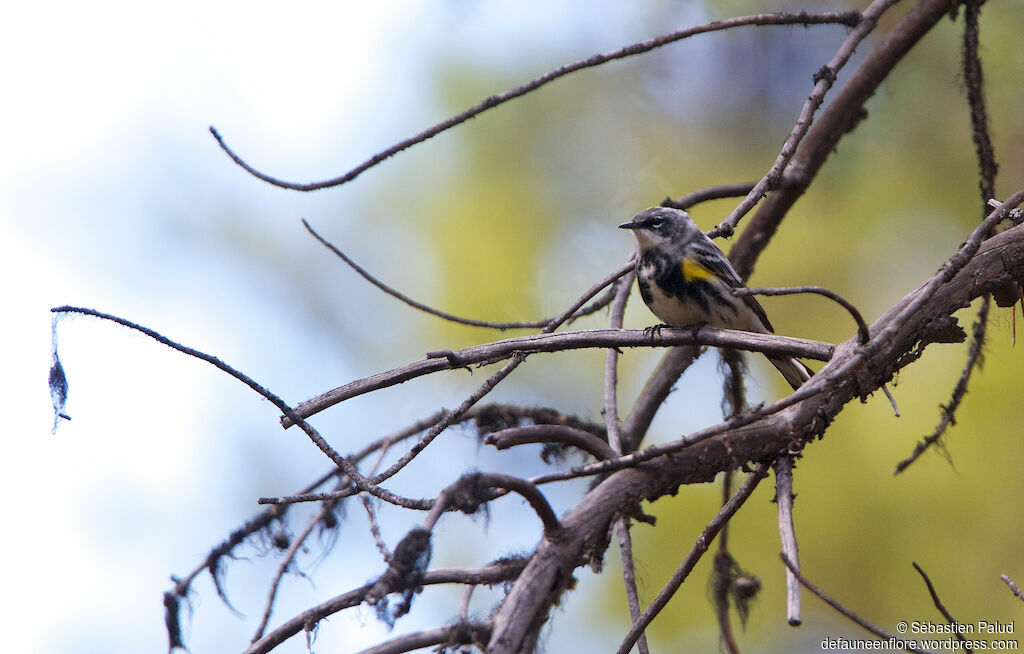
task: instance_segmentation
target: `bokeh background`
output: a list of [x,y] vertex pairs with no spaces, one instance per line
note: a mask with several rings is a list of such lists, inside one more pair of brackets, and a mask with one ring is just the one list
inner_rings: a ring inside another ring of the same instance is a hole
[[[833,53],[846,28],[747,28],[697,38],[566,78],[397,156],[342,188],[305,194],[268,187],[233,165],[207,133],[211,123],[254,166],[287,180],[309,181],[337,175],[381,149],[488,96],[570,61],[714,18],[779,8],[765,3],[465,2],[295,3],[185,2],[167,6],[111,1],[10,6],[0,32],[6,100],[0,104],[5,156],[0,159],[0,251],[6,435],[0,486],[8,499],[3,541],[5,649],[26,653],[162,651],[166,646],[160,595],[257,509],[256,497],[293,493],[330,466],[301,434],[280,430],[274,408],[222,373],[112,324],[74,317],[58,323],[59,350],[70,384],[67,421],[53,435],[46,379],[51,353],[51,306],[73,304],[118,314],[230,362],[293,403],[361,376],[420,357],[428,350],[481,343],[497,336],[417,314],[366,284],[304,233],[301,217],[380,277],[418,299],[453,312],[502,321],[551,316],[629,255],[632,241],[613,227],[644,207],[707,185],[754,180],[770,165],[811,87],[811,76]],[[1022,607],[998,578],[1003,572],[1024,583],[1018,369],[1008,310],[994,310],[985,360],[945,442],[949,460],[933,451],[900,477],[892,469],[934,425],[966,358],[965,346],[935,346],[893,386],[901,418],[880,395],[844,411],[824,440],[809,447],[796,472],[797,527],[805,573],[846,604],[889,630],[900,620],[940,620],[910,561],[927,569],[951,611],[964,622],[1019,619]],[[751,278],[758,285],[821,284],[840,292],[873,319],[938,268],[980,218],[977,177],[959,63],[961,24],[945,21],[912,52],[869,103],[870,118],[847,138],[781,229]],[[765,586],[739,639],[744,652],[818,651],[823,637],[863,635],[808,594],[803,628],[786,627],[772,490],[766,483],[732,523],[732,552]],[[1018,47],[1024,13],[1015,2],[989,2],[982,13],[983,57],[1002,197],[1024,186],[1024,52]],[[222,604],[206,576],[196,582],[186,636],[191,652],[242,650],[262,612],[267,582],[281,556],[268,540],[255,538],[226,571],[225,588],[242,620]],[[417,381],[333,408],[314,423],[344,453],[462,398],[486,378],[480,370]],[[365,514],[353,503],[339,533],[315,537],[281,592],[273,624],[378,575],[383,567],[367,533]],[[610,549],[604,576],[585,571],[544,635],[548,651],[611,651],[628,626],[615,551]],[[553,407],[599,421],[602,352],[534,357],[492,395],[494,400]],[[644,597],[651,599],[716,510],[720,490],[705,484],[650,505],[659,526],[633,529]],[[498,454],[480,445],[470,429],[454,429],[391,484],[396,492],[428,497],[469,468],[533,475],[549,468],[532,448]],[[511,497],[484,519],[447,516],[439,529],[434,565],[470,565],[531,548],[540,533],[534,517]],[[709,598],[709,556],[652,628],[654,651],[716,651],[718,635]],[[651,428],[651,443],[670,439],[720,420],[717,359],[711,352],[689,371]],[[847,316],[823,299],[768,298],[764,302],[779,333],[836,342],[854,334]],[[355,651],[389,635],[365,607],[323,622],[314,651]],[[431,588],[392,634],[443,623],[455,615],[460,593]],[[632,351],[624,355],[621,396],[627,409],[659,353]],[[785,392],[773,369],[752,361],[751,400],[771,400]],[[421,517],[382,508],[381,526],[391,546]],[[587,486],[582,482],[547,491],[559,511],[570,508]],[[691,212],[707,229],[734,205],[720,200]],[[654,320],[634,297],[626,326],[644,327]],[[480,591],[471,610],[484,616],[497,595]],[[278,651],[306,651],[299,637]],[[603,313],[578,325],[603,325]]]

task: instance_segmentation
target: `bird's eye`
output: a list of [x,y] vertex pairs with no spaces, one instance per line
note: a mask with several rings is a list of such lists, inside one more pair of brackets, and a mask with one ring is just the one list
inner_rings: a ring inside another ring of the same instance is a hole
[[661,228],[664,224],[664,219],[660,218],[655,218],[650,221],[650,227],[653,229],[657,229]]

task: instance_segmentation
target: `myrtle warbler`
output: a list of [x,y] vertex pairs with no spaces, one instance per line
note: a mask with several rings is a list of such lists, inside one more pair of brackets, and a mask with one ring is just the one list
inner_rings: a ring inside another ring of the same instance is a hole
[[[761,333],[774,333],[763,307],[751,296],[735,296],[732,290],[745,287],[743,282],[721,250],[698,227],[686,212],[674,208],[653,207],[640,212],[631,221],[618,226],[633,231],[639,245],[636,274],[641,295],[652,312],[667,325],[681,327],[702,325]],[[812,373],[803,363],[792,357],[765,355],[795,389],[809,379]]]

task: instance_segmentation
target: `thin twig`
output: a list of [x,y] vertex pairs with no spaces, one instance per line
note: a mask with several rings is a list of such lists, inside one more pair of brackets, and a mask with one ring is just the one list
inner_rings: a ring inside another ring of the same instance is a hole
[[1024,591],[1021,590],[1009,576],[1005,574],[1001,574],[1000,577],[1008,586],[1015,596],[1022,601],[1024,601]]
[[[608,437],[608,443],[617,455],[622,453],[621,426],[619,418],[617,393],[618,387],[618,366],[619,350],[613,347],[606,350],[604,377],[603,409]],[[619,279],[614,287],[615,293],[609,324],[610,330],[622,330],[625,310],[635,277],[635,272],[631,272]]]
[[[630,530],[630,520],[624,516],[619,516],[616,521],[616,529],[622,567],[622,574],[631,624],[635,624],[641,618],[641,612],[637,584],[635,565],[635,560],[633,554]],[[639,654],[649,654],[649,649],[646,633],[641,633],[636,642]]]
[[378,525],[374,508],[370,499],[366,494],[362,493],[358,496],[367,514],[370,532],[376,547],[386,563],[390,560],[391,554],[383,538]]
[[[962,69],[969,106],[972,129],[972,137],[975,147],[979,170],[979,187],[983,208],[988,199],[995,196],[995,178],[998,171],[998,167],[988,125],[988,118],[985,104],[983,71],[979,51],[979,18],[982,2],[978,0],[966,0],[965,6],[964,29],[962,51]],[[982,213],[986,213],[984,207]]]
[[334,508],[332,503],[325,503],[321,509],[306,525],[301,533],[294,538],[279,564],[274,577],[271,581],[267,599],[262,617],[250,642],[255,642],[263,636],[272,614],[278,591],[284,575],[294,562],[298,552],[317,524],[321,522]]
[[767,473],[768,465],[761,462],[748,477],[744,483],[704,529],[689,553],[663,588],[639,618],[633,624],[617,650],[617,654],[627,654],[640,636],[680,587],[701,557],[708,549],[722,527],[746,501]]
[[[947,620],[950,625],[960,625],[959,621],[955,619],[944,605],[939,597],[935,588],[929,577],[921,567],[916,562],[912,562],[913,567],[922,577],[925,583],[934,604],[937,609]],[[973,650],[970,645],[959,630],[954,629],[954,633],[959,641],[964,644],[964,651],[972,654]]]
[[[734,597],[736,574],[738,566],[729,551],[729,541],[730,522],[725,522],[718,537],[718,550],[714,556],[712,592],[717,620],[719,624],[720,640],[730,654],[739,654],[739,649],[734,632],[730,615],[730,599]],[[746,365],[742,352],[732,349],[721,349],[720,355],[723,372],[723,397],[722,401],[723,417],[729,419],[743,412],[747,407],[745,381]],[[724,508],[732,496],[734,471],[730,469],[725,471],[722,476],[721,503]],[[736,607],[742,621],[745,622],[746,610],[745,598],[737,601]]]
[[[719,624],[720,638],[729,654],[739,654],[739,650],[732,624],[729,610],[730,604],[730,592],[733,579],[733,559],[728,550],[729,521],[722,526],[718,540],[719,547],[714,560],[713,573],[713,597],[716,615]],[[725,506],[732,494],[732,481],[734,474],[734,470],[729,470],[723,473],[722,484],[722,505]]]
[[755,295],[776,296],[798,294],[817,294],[828,298],[839,304],[850,313],[857,325],[859,338],[861,343],[867,343],[870,338],[868,326],[858,309],[854,305],[838,294],[824,287],[811,285],[807,286],[766,288],[738,288],[733,290],[734,295]]
[[901,415],[899,408],[894,397],[886,384],[882,384],[881,388],[884,394],[890,402],[892,408],[894,412],[895,417],[899,418]]
[[676,199],[667,198],[662,202],[663,206],[686,210],[700,203],[711,200],[746,196],[755,186],[754,182],[711,186],[691,192]]
[[837,611],[866,630],[882,639],[893,642],[907,651],[923,654],[933,654],[927,650],[909,647],[904,640],[880,628],[865,620],[832,598],[804,577],[787,558],[784,553],[780,553],[780,557],[789,571],[793,573],[802,585]]
[[525,355],[515,354],[510,361],[490,377],[457,407],[448,413],[425,433],[409,450],[384,471],[373,477],[373,483],[377,484],[389,478],[405,467],[443,431],[457,422],[462,415],[493,389],[525,360]]
[[[792,472],[793,462],[792,455],[784,453],[777,457],[773,466],[776,474],[776,492],[775,499],[778,509],[778,523],[781,542],[784,554],[799,572],[798,548],[793,519],[793,477]],[[800,587],[799,583],[791,571],[787,568],[786,575],[786,587],[787,621],[792,626],[799,626],[802,622]]]
[[337,247],[314,230],[306,220],[302,218],[302,224],[313,237],[337,256],[358,274],[385,293],[414,308],[448,321],[460,324],[497,329],[503,331],[507,329],[536,328],[541,328],[552,322],[550,318],[537,321],[501,322],[481,320],[463,317],[440,310],[420,302],[408,296],[378,279],[358,264]]
[[982,352],[985,341],[986,329],[990,306],[990,297],[987,295],[982,298],[977,318],[973,328],[972,342],[969,348],[967,361],[955,386],[948,404],[941,406],[942,414],[939,422],[933,432],[916,445],[912,453],[906,458],[897,464],[894,474],[899,474],[909,467],[926,451],[932,446],[937,444],[950,426],[955,424],[955,414],[967,392],[970,379],[974,370],[980,367],[983,356]]
[[312,191],[341,185],[351,181],[363,172],[379,164],[390,157],[412,146],[427,140],[492,108],[533,91],[554,80],[579,70],[600,66],[610,61],[638,55],[668,44],[699,34],[750,25],[788,25],[841,24],[853,27],[858,24],[861,15],[856,12],[839,12],[815,14],[800,12],[766,14],[729,18],[677,31],[627,46],[607,54],[597,54],[582,60],[561,66],[531,81],[502,93],[490,96],[476,105],[384,150],[342,175],[328,180],[304,184],[289,182],[259,172],[229,148],[217,130],[212,125],[209,130],[220,146],[237,165],[264,182],[283,188],[300,191]]

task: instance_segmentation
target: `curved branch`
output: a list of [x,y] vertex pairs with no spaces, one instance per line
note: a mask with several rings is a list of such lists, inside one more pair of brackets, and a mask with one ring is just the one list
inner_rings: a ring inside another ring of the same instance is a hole
[[733,291],[734,295],[756,295],[775,296],[797,294],[817,294],[828,298],[839,304],[851,314],[858,327],[858,333],[862,344],[867,343],[870,338],[868,327],[858,309],[851,303],[835,292],[823,287],[812,285],[808,286],[761,288],[738,288]]
[[[472,365],[486,365],[512,357],[548,352],[588,348],[660,347],[694,343],[694,330],[683,328],[665,328],[658,330],[594,330],[540,334],[512,338],[454,351],[449,350],[428,353],[427,358],[351,382],[295,406],[295,414],[304,419],[352,397],[395,385],[426,375],[442,371],[459,369]],[[833,346],[826,343],[774,335],[704,327],[697,334],[697,344],[800,357],[826,361],[832,356]],[[287,428],[293,423],[282,417],[282,425]]]
[[526,499],[543,523],[545,536],[549,537],[555,535],[562,527],[546,499],[536,486],[525,479],[498,473],[471,473],[464,476],[443,490],[439,495],[438,499],[424,520],[422,529],[432,530],[436,522],[445,511],[454,509],[470,513],[475,512],[480,505],[495,498],[485,496],[484,491],[495,488],[517,493]]
[[445,645],[447,650],[447,646],[483,643],[489,638],[491,631],[491,626],[489,622],[460,622],[455,624],[425,630],[397,637],[391,640],[360,651],[358,654],[399,654],[436,645]]
[[745,197],[755,186],[755,182],[711,186],[691,192],[674,200],[667,198],[662,202],[662,206],[670,207],[685,210],[705,201],[735,197]]
[[801,12],[752,15],[721,20],[681,30],[631,45],[609,53],[596,55],[555,69],[529,82],[499,94],[491,96],[470,108],[384,150],[339,177],[305,184],[289,182],[268,175],[253,168],[232,150],[212,125],[209,129],[219,145],[234,162],[252,175],[265,182],[286,189],[308,192],[341,185],[351,181],[364,172],[403,150],[427,140],[492,108],[533,91],[554,80],[579,70],[600,66],[610,61],[638,55],[668,44],[699,34],[750,25],[797,25],[830,24],[857,25],[861,17],[858,12],[838,12],[815,14]]
[[589,432],[579,429],[563,425],[538,424],[533,425],[509,428],[493,432],[486,437],[484,442],[501,450],[524,444],[537,443],[550,443],[555,442],[573,446],[582,450],[599,460],[613,457],[617,454],[606,442]]
[[359,265],[342,251],[315,231],[306,220],[302,219],[302,224],[315,239],[332,252],[357,273],[370,283],[385,293],[416,309],[454,323],[472,326],[491,328],[501,330],[527,328],[541,328],[552,322],[550,318],[537,321],[504,322],[488,321],[463,317],[440,310],[420,302],[410,297],[379,280]]

